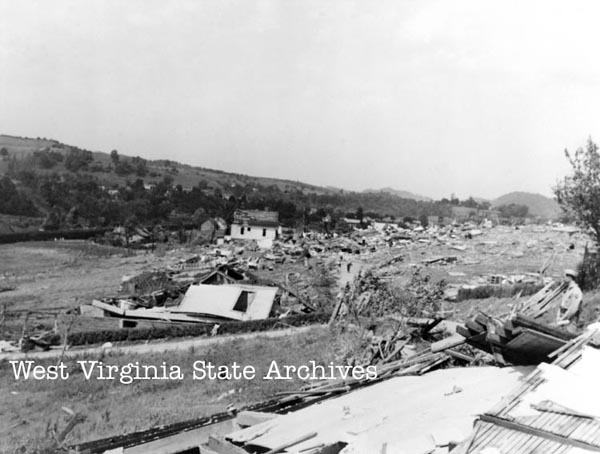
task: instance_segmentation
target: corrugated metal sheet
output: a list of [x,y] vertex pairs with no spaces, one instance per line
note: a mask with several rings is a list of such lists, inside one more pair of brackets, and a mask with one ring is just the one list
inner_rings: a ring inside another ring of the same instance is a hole
[[[470,438],[452,451],[452,454],[481,454],[494,447],[499,454],[550,454],[600,452],[600,407],[595,399],[586,406],[587,413],[548,401],[543,401],[544,405],[532,407],[532,399],[552,391],[556,400],[574,401],[572,397],[590,396],[590,401],[598,394],[590,379],[598,380],[598,351],[589,351],[591,343],[595,343],[600,331],[591,330],[558,351],[553,366],[543,365],[537,369],[509,396],[475,423],[473,432]],[[567,385],[571,379],[570,386],[565,386],[563,398],[550,381],[561,379]],[[594,407],[591,415],[589,411],[590,405]],[[585,388],[585,380],[589,382]]]
[[424,453],[448,442],[466,437],[471,429],[474,416],[491,404],[498,395],[503,395],[523,378],[523,369],[488,367],[475,368],[461,368],[440,370],[415,377],[397,377],[344,395],[233,433],[228,436],[232,440],[271,449],[308,433],[316,432],[317,436],[286,451],[296,453],[316,444],[343,441],[353,446],[351,452],[365,454],[380,453],[382,444],[387,443],[387,453]]

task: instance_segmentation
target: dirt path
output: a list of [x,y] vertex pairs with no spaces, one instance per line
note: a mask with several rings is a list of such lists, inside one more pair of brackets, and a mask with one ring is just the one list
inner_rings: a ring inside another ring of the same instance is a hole
[[[344,288],[347,283],[352,282],[361,270],[363,268],[363,264],[357,260],[353,260],[351,256],[346,255],[343,260],[341,264],[340,273],[338,280],[338,289],[340,290]],[[351,264],[350,269],[348,272],[348,264]]]
[[[299,334],[307,331],[321,325],[310,326],[269,331],[204,338],[180,339],[174,339],[152,343],[121,345],[116,345],[108,347],[100,346],[85,348],[75,348],[68,350],[64,353],[64,358],[69,358],[84,355],[93,354],[97,354],[103,351],[120,354],[135,354],[158,353],[162,352],[184,350],[192,348],[207,347],[220,344],[234,340],[239,340],[250,339],[259,337],[274,338]],[[0,353],[0,363],[4,360],[18,360],[52,358],[60,357],[61,353],[61,348],[57,348],[49,351],[29,352]]]

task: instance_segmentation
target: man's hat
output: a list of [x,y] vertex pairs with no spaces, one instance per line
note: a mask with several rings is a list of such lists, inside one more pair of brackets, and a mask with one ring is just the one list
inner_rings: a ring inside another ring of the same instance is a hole
[[570,276],[575,279],[577,278],[577,272],[571,269],[566,269],[564,273],[566,277],[567,276]]

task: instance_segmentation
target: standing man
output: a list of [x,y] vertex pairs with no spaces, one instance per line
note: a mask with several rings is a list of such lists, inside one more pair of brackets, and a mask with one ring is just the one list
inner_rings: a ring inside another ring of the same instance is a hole
[[579,316],[581,311],[582,299],[582,292],[575,280],[577,276],[575,271],[568,269],[565,271],[565,275],[567,286],[558,310],[557,317],[557,325],[568,325],[569,328],[574,329],[579,320]]

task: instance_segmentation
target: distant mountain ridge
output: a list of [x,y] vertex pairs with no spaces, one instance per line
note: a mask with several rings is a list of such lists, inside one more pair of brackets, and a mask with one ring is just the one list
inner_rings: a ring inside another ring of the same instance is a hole
[[362,193],[388,193],[402,198],[415,200],[422,201],[429,201],[433,200],[431,198],[403,190],[399,190],[388,187],[378,189],[365,189]]
[[540,194],[527,192],[515,191],[503,195],[491,201],[493,207],[512,204],[524,205],[528,207],[530,215],[550,219],[555,219],[561,214],[561,209],[558,203],[553,199]]

